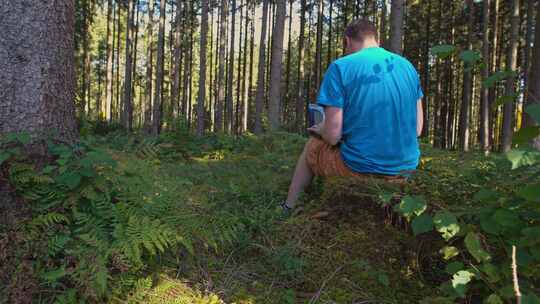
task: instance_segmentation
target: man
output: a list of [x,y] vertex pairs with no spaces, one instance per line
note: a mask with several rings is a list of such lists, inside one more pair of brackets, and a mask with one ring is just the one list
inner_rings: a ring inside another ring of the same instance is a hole
[[423,95],[418,74],[410,62],[404,58],[379,47],[377,29],[370,21],[358,20],[351,23],[344,32],[345,56],[335,61],[329,66],[320,88],[317,103],[324,107],[326,121],[307,130],[318,135],[309,139],[297,164],[289,190],[287,200],[281,204],[283,211],[288,212],[292,210],[300,194],[311,181],[313,176],[378,176],[388,179],[400,179],[405,173],[416,169],[420,154],[417,137],[421,134],[423,123],[423,113],[421,101]]

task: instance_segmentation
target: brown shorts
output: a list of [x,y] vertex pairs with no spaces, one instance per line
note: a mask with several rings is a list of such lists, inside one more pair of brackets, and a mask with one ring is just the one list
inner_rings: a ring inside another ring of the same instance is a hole
[[316,176],[330,177],[334,176],[353,177],[370,177],[383,178],[386,180],[399,183],[407,181],[403,176],[395,176],[374,174],[362,173],[358,173],[351,170],[344,162],[341,155],[339,147],[332,146],[320,139],[311,137],[307,143],[306,152],[306,157],[308,165]]

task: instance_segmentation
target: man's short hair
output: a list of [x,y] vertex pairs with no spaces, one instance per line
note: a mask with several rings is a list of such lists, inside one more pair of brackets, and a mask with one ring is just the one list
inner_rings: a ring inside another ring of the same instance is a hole
[[376,26],[371,22],[367,20],[363,19],[358,19],[351,22],[346,28],[344,34],[348,37],[355,40],[362,42],[367,38],[373,37],[374,39],[378,40],[378,32]]

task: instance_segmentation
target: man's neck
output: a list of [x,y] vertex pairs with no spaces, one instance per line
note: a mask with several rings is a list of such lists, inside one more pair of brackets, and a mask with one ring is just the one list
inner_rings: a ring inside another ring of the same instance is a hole
[[361,49],[360,50],[366,49],[369,48],[379,47],[379,45],[377,41],[373,40],[368,40],[364,41]]

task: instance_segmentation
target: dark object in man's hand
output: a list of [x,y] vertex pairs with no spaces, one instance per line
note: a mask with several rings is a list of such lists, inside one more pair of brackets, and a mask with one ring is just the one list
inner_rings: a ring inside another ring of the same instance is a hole
[[309,104],[308,109],[308,127],[310,128],[314,126],[315,125],[321,124],[324,120],[325,119],[325,115],[324,108],[316,104]]

